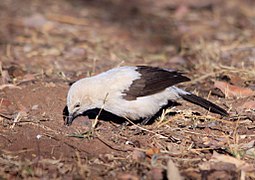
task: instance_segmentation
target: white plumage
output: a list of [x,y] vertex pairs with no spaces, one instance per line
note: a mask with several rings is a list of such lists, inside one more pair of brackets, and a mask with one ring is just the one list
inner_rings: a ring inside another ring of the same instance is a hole
[[[97,108],[102,108],[107,111],[118,116],[128,118],[132,120],[135,120],[143,118],[149,118],[155,115],[161,108],[167,104],[169,100],[174,101],[179,98],[192,96],[193,98],[197,96],[171,85],[188,80],[190,79],[175,71],[153,67],[141,66],[125,66],[123,67],[115,68],[92,77],[84,78],[77,81],[70,87],[67,98],[67,105],[69,116],[66,121],[66,124],[71,124],[74,118],[89,110]],[[223,113],[218,112],[216,113],[227,114],[225,110],[213,104],[215,106]],[[196,102],[192,102],[204,106]],[[165,83],[171,84],[169,86]],[[209,101],[202,99],[207,102]],[[193,100],[185,99],[191,101]],[[209,108],[213,107],[204,107]]]

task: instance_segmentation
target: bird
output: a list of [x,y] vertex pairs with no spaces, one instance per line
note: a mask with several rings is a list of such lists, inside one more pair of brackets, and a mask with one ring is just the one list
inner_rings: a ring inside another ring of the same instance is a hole
[[[142,66],[123,66],[111,69],[94,76],[83,78],[75,82],[71,85],[67,94],[67,102],[64,111],[66,115],[64,124],[68,126],[71,125],[75,118],[81,115],[88,115],[91,111],[100,109],[117,117],[127,119],[134,121],[143,119],[144,124],[149,122],[163,107],[167,106],[169,102],[177,102],[178,99],[182,99],[202,107],[211,112],[219,114],[222,116],[228,116],[228,112],[217,105],[201,97],[177,87],[174,85],[191,80],[187,77],[182,72],[170,69],[157,67],[140,65]],[[101,111],[97,111],[99,114]]]

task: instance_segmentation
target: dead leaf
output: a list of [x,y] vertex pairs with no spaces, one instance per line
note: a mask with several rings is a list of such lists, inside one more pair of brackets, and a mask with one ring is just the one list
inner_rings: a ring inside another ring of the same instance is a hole
[[123,174],[117,177],[119,178],[116,179],[123,180],[139,180],[139,178],[137,176],[129,174]]
[[[214,171],[210,171],[205,173],[207,175],[203,175],[206,177],[204,179],[211,180],[220,179],[218,180],[223,180],[226,179],[224,180],[228,179],[226,180],[232,179],[236,179],[238,178],[234,178],[238,176],[237,173],[238,172],[229,171],[225,170],[227,171],[220,170],[216,171],[212,170]],[[239,180],[243,180],[245,179],[241,179]]]
[[182,20],[185,16],[186,15],[187,15],[189,11],[189,7],[187,5],[183,4],[179,6],[176,10],[174,14],[175,17],[180,20],[181,18]]
[[13,84],[2,84],[4,85],[0,85],[0,90],[2,90],[6,88],[15,89],[22,89],[22,88]]
[[249,101],[247,101],[239,108],[246,109],[250,109],[255,110],[255,101],[253,100]]
[[12,104],[9,100],[2,98],[0,100],[0,107],[5,106],[7,107],[11,105]]
[[28,27],[32,28],[36,28],[41,29],[45,31],[48,31],[55,27],[54,26],[53,22],[47,20],[43,15],[39,14],[35,14],[31,16],[23,19],[23,24]]
[[11,80],[11,79],[9,74],[7,70],[2,70],[1,72],[1,76],[2,82],[0,83],[5,84],[6,84],[12,81]]
[[132,153],[132,159],[137,160],[135,161],[140,161],[145,159],[146,158],[146,154],[143,152],[135,149]]
[[208,161],[204,162],[200,164],[199,165],[199,169],[203,171],[222,171],[220,170],[227,171],[236,171],[237,167],[236,168],[235,164],[228,163],[224,162],[215,162]]
[[245,152],[247,155],[255,157],[255,148],[251,148],[249,149]]
[[214,151],[212,157],[211,162],[222,162],[234,164],[238,169],[248,172],[255,171],[255,168],[251,165],[242,160],[237,159],[233,157],[222,154],[220,154]]
[[155,154],[159,154],[160,153],[160,149],[156,148],[151,148],[147,150],[146,151],[146,155],[151,157],[152,156]]
[[249,149],[255,147],[255,140],[253,140],[247,143],[241,144],[240,148],[245,149]]
[[86,53],[85,49],[84,48],[76,47],[72,47],[71,49],[65,52],[65,58],[69,58],[69,59],[73,57],[79,57],[77,56],[81,57],[85,55]]
[[215,87],[219,89],[224,93],[226,97],[242,97],[251,96],[255,94],[254,91],[248,88],[246,88],[235,86],[225,82],[219,81],[215,81],[214,84]]
[[150,172],[150,176],[152,177],[149,177],[153,180],[163,180],[164,179],[163,174],[163,169],[162,168],[154,167],[153,167]]
[[7,99],[3,98],[0,98],[0,112],[6,112],[8,108],[12,103]]
[[180,56],[175,56],[169,59],[169,63],[173,64],[177,64],[182,65],[186,63],[187,62],[184,57]]
[[16,65],[11,65],[13,66],[8,67],[8,69],[7,69],[9,74],[11,78],[15,78],[19,77],[24,76],[25,72],[21,67]]
[[181,175],[180,174],[179,170],[171,159],[169,159],[167,165],[167,176],[168,180],[181,180],[183,179]]
[[232,84],[241,85],[244,81],[240,76],[236,75],[230,75],[230,80]]
[[37,110],[39,106],[38,104],[34,105],[33,105],[31,109],[33,110]]
[[78,25],[87,26],[88,24],[88,22],[83,18],[72,17],[72,16],[61,14],[49,14],[48,13],[47,18],[53,21],[56,21],[62,23],[70,24],[74,25]]

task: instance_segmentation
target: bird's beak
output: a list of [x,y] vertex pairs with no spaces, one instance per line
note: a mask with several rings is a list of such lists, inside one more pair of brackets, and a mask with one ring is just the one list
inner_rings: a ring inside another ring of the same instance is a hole
[[70,126],[72,123],[74,119],[74,116],[71,114],[70,114],[66,117],[65,122],[64,124],[68,126]]
[[65,106],[64,110],[63,108],[63,113],[64,125],[70,126],[76,117],[77,117],[83,114],[83,113],[78,112],[70,113],[69,112],[67,106]]
[[80,115],[77,113],[75,113],[71,114],[71,113],[66,117],[65,121],[65,125],[70,126],[76,117]]

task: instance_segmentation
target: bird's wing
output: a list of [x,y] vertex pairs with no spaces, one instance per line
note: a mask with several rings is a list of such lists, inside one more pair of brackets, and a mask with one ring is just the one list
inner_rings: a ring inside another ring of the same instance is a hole
[[133,81],[131,85],[128,90],[126,90],[122,93],[126,94],[122,97],[127,100],[134,100],[138,97],[140,97],[154,94],[160,92],[164,90],[168,87],[172,86],[181,82],[189,81],[190,80],[188,77],[184,76],[180,72],[156,67],[140,66],[138,66],[136,70],[138,72],[141,74],[140,78]]

